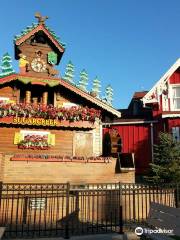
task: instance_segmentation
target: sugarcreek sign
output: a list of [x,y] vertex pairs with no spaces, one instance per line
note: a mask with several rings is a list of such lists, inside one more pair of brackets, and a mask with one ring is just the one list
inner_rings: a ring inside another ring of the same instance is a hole
[[79,127],[88,128],[95,128],[95,124],[91,122],[85,121],[76,121],[62,120],[62,121],[55,119],[34,118],[30,117],[32,118],[19,117],[8,116],[0,118],[0,124],[17,125],[23,125],[34,126],[38,126],[47,127],[45,126],[52,127],[74,127],[81,128]]
[[13,124],[23,124],[28,125],[47,126],[57,126],[57,120],[53,119],[49,119],[33,118],[29,118],[17,117],[13,117]]

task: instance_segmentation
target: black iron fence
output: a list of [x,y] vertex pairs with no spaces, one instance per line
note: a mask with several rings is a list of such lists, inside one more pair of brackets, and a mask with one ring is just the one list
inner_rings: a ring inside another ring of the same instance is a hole
[[144,222],[147,218],[151,202],[155,202],[174,207],[178,207],[179,201],[179,185],[173,185],[154,186],[137,184],[122,184],[118,183],[114,184],[91,184],[83,185],[57,184],[9,184],[0,183],[0,226],[6,226],[5,237],[9,238],[18,237],[48,237],[61,236],[67,238],[73,235],[91,234],[96,233],[122,232],[123,228],[134,222]]

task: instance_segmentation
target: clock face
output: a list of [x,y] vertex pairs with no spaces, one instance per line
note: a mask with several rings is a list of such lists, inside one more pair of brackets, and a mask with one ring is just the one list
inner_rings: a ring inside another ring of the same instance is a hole
[[33,71],[38,72],[46,72],[46,67],[47,69],[46,64],[41,58],[34,58],[31,63],[31,68],[32,66]]

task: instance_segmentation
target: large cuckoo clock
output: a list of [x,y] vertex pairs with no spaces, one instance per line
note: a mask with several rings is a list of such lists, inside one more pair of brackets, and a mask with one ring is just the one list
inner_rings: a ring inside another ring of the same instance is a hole
[[45,21],[48,17],[42,17],[40,14],[36,14],[35,17],[38,18],[38,24],[28,28],[27,29],[24,34],[21,35],[15,42],[15,58],[19,60],[20,73],[22,74],[29,75],[33,76],[33,75],[41,77],[56,77],[58,74],[58,70],[55,69],[55,65],[58,65],[63,54],[64,50],[64,46],[60,42],[56,36],[53,31],[52,31],[45,25]]

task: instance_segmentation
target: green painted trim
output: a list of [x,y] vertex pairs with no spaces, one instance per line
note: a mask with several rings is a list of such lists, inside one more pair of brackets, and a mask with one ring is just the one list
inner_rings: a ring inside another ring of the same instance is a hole
[[[20,34],[14,36],[14,43],[18,40],[23,37],[30,32],[35,29],[38,25],[37,23],[32,23],[32,25],[31,26],[27,26],[24,30],[22,30]],[[44,26],[58,43],[65,49],[66,48],[66,44],[62,42],[58,36],[57,36],[53,30],[46,25],[44,25]]]
[[37,78],[32,79],[27,77],[19,77],[16,79],[24,83],[25,84],[36,82],[41,82],[46,84],[50,86],[51,87],[52,87],[56,86],[60,84],[60,81],[51,79],[35,79]]

